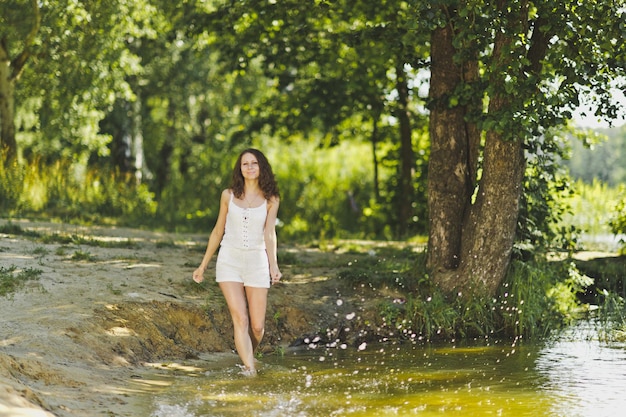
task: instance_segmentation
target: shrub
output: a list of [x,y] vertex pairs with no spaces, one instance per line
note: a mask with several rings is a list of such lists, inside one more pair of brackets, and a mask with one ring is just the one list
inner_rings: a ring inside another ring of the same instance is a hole
[[23,168],[15,159],[7,161],[3,152],[0,152],[0,181],[0,213],[9,214],[17,208],[20,196],[23,192],[24,172]]
[[621,236],[621,240],[622,246],[620,253],[622,254],[626,254],[626,191],[622,187],[621,191],[623,195],[621,199],[617,203],[615,207],[614,213],[614,217],[609,223],[612,232],[616,235]]
[[146,184],[137,184],[133,176],[108,169],[86,168],[69,161],[58,161],[49,165],[42,164],[37,161],[33,161],[23,166],[22,188],[19,195],[19,203],[16,210],[21,214],[44,214],[48,217],[57,217],[65,220],[103,223],[111,220],[125,224],[145,224],[153,218],[157,206]]
[[[379,262],[375,268],[364,268],[349,275],[351,279],[365,280],[373,279],[377,286],[387,285],[403,292],[407,302],[399,303],[395,301],[383,302],[379,307],[381,320],[399,336],[419,340],[492,337],[499,338],[525,338],[542,337],[570,322],[583,308],[577,296],[593,283],[592,279],[581,273],[572,262],[550,262],[544,259],[530,262],[513,261],[504,282],[494,297],[443,294],[431,281],[426,273],[416,274],[417,269],[408,267],[403,271],[398,270],[398,264],[386,266],[387,262]],[[379,273],[386,270],[395,270],[395,275]],[[418,264],[425,253],[412,260]],[[398,285],[399,278],[405,285]]]

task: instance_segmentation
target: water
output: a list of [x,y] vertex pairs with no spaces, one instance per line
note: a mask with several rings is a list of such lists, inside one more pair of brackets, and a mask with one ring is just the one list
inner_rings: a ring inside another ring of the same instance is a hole
[[597,336],[592,328],[583,322],[542,351],[536,362],[535,369],[547,378],[541,389],[551,393],[558,400],[551,409],[551,415],[566,416],[626,416],[626,343],[602,343],[597,341]]
[[168,371],[166,375],[171,385],[155,397],[151,417],[248,416],[268,417],[353,416],[586,416],[626,416],[626,345],[600,343],[588,323],[582,323],[549,343],[541,345],[526,343],[476,343],[464,346],[454,345],[427,346],[407,344],[361,346],[362,350],[355,348],[288,352],[283,356],[262,357],[259,375],[254,378],[241,376],[236,355],[219,355],[195,364],[193,371]]

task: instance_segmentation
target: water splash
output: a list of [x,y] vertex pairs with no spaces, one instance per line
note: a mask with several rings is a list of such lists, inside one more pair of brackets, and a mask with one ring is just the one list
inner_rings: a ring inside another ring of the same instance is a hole
[[188,405],[177,405],[159,404],[156,409],[151,415],[151,417],[195,417],[195,414],[191,413],[188,409]]
[[[610,350],[589,341],[563,340],[555,345],[534,344],[521,338],[509,341],[477,338],[473,343],[458,341],[443,345],[419,343],[381,344],[372,343],[336,349],[319,346],[315,349],[298,348],[283,355],[262,357],[258,378],[245,378],[232,371],[222,370],[191,377],[176,376],[177,383],[160,397],[161,404],[151,417],[239,416],[243,415],[312,417],[319,416],[383,416],[416,415],[468,417],[478,415],[497,415],[511,417],[543,415],[551,417],[592,415],[587,412],[604,400],[604,411],[623,410],[615,407],[623,396],[618,386],[626,374],[626,356],[623,348]],[[588,367],[610,368],[608,381],[593,377]],[[572,350],[576,343],[586,349]],[[595,384],[602,390],[589,388],[589,383]],[[177,402],[181,406],[168,406]],[[233,363],[228,368],[237,368]]]

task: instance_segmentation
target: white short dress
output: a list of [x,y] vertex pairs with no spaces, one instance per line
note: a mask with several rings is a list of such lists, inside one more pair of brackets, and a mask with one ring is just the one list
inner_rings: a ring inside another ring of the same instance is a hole
[[269,262],[267,255],[264,237],[264,229],[267,216],[267,200],[260,207],[243,208],[236,205],[233,200],[233,194],[231,194],[226,221],[224,235],[221,242],[216,264],[216,282],[239,282],[248,287],[269,288],[270,284]]

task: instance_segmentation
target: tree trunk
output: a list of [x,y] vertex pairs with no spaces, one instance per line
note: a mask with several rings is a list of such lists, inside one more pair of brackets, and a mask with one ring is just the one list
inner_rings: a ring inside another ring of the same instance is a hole
[[372,149],[373,167],[373,174],[374,194],[376,203],[380,203],[379,177],[379,170],[377,154],[377,145],[379,140],[378,136],[378,115],[373,117],[373,126],[371,138]]
[[406,75],[402,66],[396,68],[398,99],[399,104],[397,113],[400,129],[400,174],[398,204],[398,215],[399,235],[405,234],[408,230],[413,213],[413,186],[414,164],[414,156],[409,112],[408,107],[408,85]]
[[[525,166],[523,139],[513,134],[491,130],[486,132],[481,176],[476,194],[474,185],[478,150],[478,131],[475,126],[466,124],[468,109],[446,100],[466,77],[471,82],[477,75],[474,63],[454,65],[453,29],[449,25],[433,32],[431,42],[431,113],[430,118],[431,152],[429,167],[429,196],[430,230],[428,250],[428,266],[434,283],[445,292],[457,292],[467,296],[478,294],[494,295],[506,274],[514,241]],[[488,114],[502,114],[509,104],[503,87],[506,71],[495,69],[489,82],[493,92],[489,99]],[[501,31],[495,36],[491,67],[506,68],[515,31]],[[520,24],[518,15],[508,21],[512,24]],[[506,4],[502,0],[500,8]],[[478,104],[470,102],[470,107]]]
[[138,96],[133,104],[132,119],[131,125],[132,129],[132,151],[134,173],[137,184],[141,184],[147,168],[145,162],[142,114],[141,115],[142,105],[140,98]]
[[[479,293],[494,294],[506,273],[514,243],[525,164],[525,160],[521,140],[503,140],[500,134],[488,131],[484,150],[483,173],[475,203],[471,206],[470,214],[463,228],[462,251],[461,263],[458,269],[458,280],[450,285],[446,285],[448,289],[460,289],[471,292],[478,291]],[[503,106],[505,101],[501,99],[491,99],[490,110]]]
[[32,13],[33,21],[29,32],[24,40],[24,46],[22,51],[13,59],[11,59],[7,38],[0,38],[0,151],[6,152],[5,157],[9,160],[17,157],[17,148],[14,110],[15,106],[14,90],[16,81],[18,80],[31,53],[30,48],[34,43],[41,24],[41,17],[38,0],[31,0]]
[[434,30],[431,37],[431,72],[429,96],[430,108],[429,126],[431,146],[428,170],[428,183],[429,233],[427,267],[433,272],[451,270],[458,267],[460,259],[462,228],[473,189],[469,166],[470,136],[464,119],[465,113],[464,107],[450,104],[451,96],[458,85],[463,82],[463,69],[453,61],[455,52],[452,41],[454,35],[451,25]]
[[11,61],[5,46],[4,42],[0,42],[0,155],[3,155],[7,160],[11,160],[15,158],[17,154],[17,146],[15,134],[14,96],[14,83],[11,72]]

